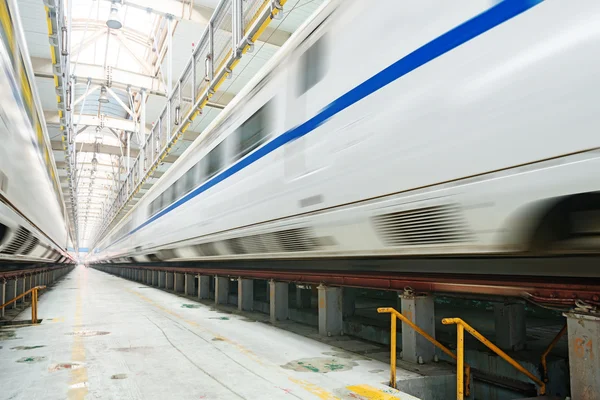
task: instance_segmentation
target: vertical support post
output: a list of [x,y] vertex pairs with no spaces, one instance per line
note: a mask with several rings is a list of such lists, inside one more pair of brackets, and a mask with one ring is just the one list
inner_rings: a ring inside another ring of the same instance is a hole
[[210,276],[208,276],[198,275],[198,298],[199,300],[204,299],[209,299],[210,297]]
[[34,289],[32,293],[32,306],[31,304],[32,310],[32,323],[35,324],[37,323],[37,289]]
[[512,350],[516,351],[524,349],[526,344],[526,324],[525,305],[522,303],[498,303],[494,305],[494,310],[496,337],[496,342],[499,347],[504,350]]
[[[401,296],[402,314],[408,319],[432,337],[435,338],[434,299],[433,296],[423,295],[415,295],[411,293],[406,293]],[[427,363],[432,361],[435,355],[435,346],[422,336],[406,323],[402,323],[402,351],[404,360],[416,363],[421,362]]]
[[185,274],[185,294],[189,296],[193,296],[195,293],[195,276],[192,274]]
[[[3,280],[1,284],[1,302],[3,305],[6,301],[6,280]],[[0,312],[0,317],[4,318],[5,312],[5,308],[3,307]]]
[[238,309],[241,311],[252,311],[254,299],[253,294],[253,279],[244,279],[240,277],[238,280]]
[[174,290],[174,276],[173,272],[166,272],[166,289]]
[[396,341],[397,339],[397,335],[396,316],[391,312],[391,321],[390,344],[390,386],[396,390],[396,359],[397,345]]
[[127,138],[126,145],[126,158],[127,156],[126,165],[126,184],[127,189],[126,191],[128,195],[130,192],[130,180],[129,178],[131,170],[130,166],[131,144],[131,132],[127,131],[126,132],[125,131]]
[[175,273],[175,280],[174,291],[179,293],[183,293],[184,291],[184,274],[180,273]]
[[167,146],[170,141],[172,136],[173,118],[171,108],[173,93],[172,80],[173,82],[173,49],[172,45],[173,27],[173,22],[171,16],[167,17],[168,29],[168,66],[167,81],[168,90],[167,101],[167,125],[166,123],[167,131],[166,140]]
[[212,21],[209,21],[209,50],[207,55],[208,59],[208,69],[207,73],[210,83],[212,83],[214,76],[214,25]]
[[600,360],[600,316],[584,313],[569,312],[569,313],[562,314],[567,318],[569,362],[571,394],[571,399],[600,399]]
[[139,123],[140,143],[141,149],[139,152],[139,173],[140,177],[145,176],[145,170],[147,143],[146,132],[146,128],[145,124],[146,120],[146,90],[142,88],[141,94],[141,98],[139,119]]
[[[12,281],[13,283],[12,298],[14,299],[17,295],[18,280],[16,279]],[[17,308],[17,303],[16,301],[12,303],[12,308],[15,309]]]
[[228,304],[229,286],[229,277],[223,277],[215,276],[215,304]]
[[288,293],[288,288],[289,286],[287,282],[277,282],[273,280],[269,281],[270,296],[270,319],[272,324],[278,321],[286,320],[289,316]]
[[[26,276],[24,275],[22,279],[22,287],[21,294],[26,292],[27,291],[26,286]],[[25,305],[25,297],[27,296],[23,296],[21,299],[21,304]]]
[[238,48],[240,44],[242,38],[243,32],[243,19],[242,0],[233,0],[232,7],[232,53],[233,57],[237,58],[239,57]]
[[457,326],[457,390],[457,400],[464,400],[464,329],[463,325],[459,323]]
[[342,297],[342,289],[338,287],[328,287],[320,284],[317,289],[318,291],[318,312],[319,334],[325,336],[337,336],[342,334],[343,330]]

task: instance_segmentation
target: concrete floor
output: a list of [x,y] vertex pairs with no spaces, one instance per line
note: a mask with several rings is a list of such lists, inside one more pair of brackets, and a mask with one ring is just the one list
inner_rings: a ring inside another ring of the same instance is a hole
[[[50,288],[40,299],[39,316],[44,319],[39,326],[5,327],[0,330],[0,399],[287,399],[396,399],[412,400],[416,398],[387,387],[388,364],[349,352],[340,348],[237,315],[224,313],[189,299],[80,266]],[[398,379],[411,379],[419,376],[414,373],[398,369]],[[26,309],[21,315],[22,320],[29,317],[30,310]]]

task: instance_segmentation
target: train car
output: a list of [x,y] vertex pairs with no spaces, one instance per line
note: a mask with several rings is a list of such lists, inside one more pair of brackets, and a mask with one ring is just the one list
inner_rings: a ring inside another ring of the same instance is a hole
[[18,24],[19,18],[4,0],[0,0],[0,208],[0,269],[16,262],[72,262],[73,258],[67,252],[69,237],[66,221],[66,212],[49,140],[43,128],[43,115],[39,103],[27,50]]
[[90,262],[157,262],[212,260],[244,260],[339,257],[390,257],[447,255],[554,254],[597,252],[600,208],[600,139],[596,97],[599,90],[600,44],[600,3],[590,0],[574,2],[521,0],[452,2],[437,0],[371,2],[348,0],[326,2],[288,41],[274,57],[113,230],[96,244]]

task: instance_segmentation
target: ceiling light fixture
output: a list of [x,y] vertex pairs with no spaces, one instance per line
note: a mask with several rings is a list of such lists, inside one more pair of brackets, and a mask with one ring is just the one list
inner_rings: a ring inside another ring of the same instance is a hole
[[109,103],[109,100],[107,96],[107,90],[105,86],[102,86],[101,88],[101,92],[99,97],[98,100],[101,103],[105,103],[103,104]]
[[111,4],[111,8],[109,16],[106,23],[107,26],[112,29],[118,29],[122,28],[122,23],[120,19],[119,13],[120,7],[120,2],[114,2]]

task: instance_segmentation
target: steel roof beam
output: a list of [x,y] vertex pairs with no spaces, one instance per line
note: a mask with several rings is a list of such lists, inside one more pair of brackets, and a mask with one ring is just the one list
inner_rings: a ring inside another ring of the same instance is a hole
[[[160,79],[152,76],[112,67],[111,86],[113,88],[126,89],[130,87],[134,90],[139,91],[143,89],[147,90],[151,94],[166,97],[166,93]],[[76,83],[86,84],[89,78],[93,84],[102,85],[106,83],[106,72],[102,65],[96,65],[79,63],[74,78]],[[54,79],[52,63],[50,59],[35,57],[30,58],[34,69],[34,75],[39,78]]]
[[[99,126],[104,128],[128,131],[134,132],[136,128],[136,122],[129,120],[106,116],[102,119],[97,117],[96,115],[82,114],[81,117],[77,116],[76,118],[80,125],[86,125],[90,127],[94,127]],[[45,117],[48,125],[61,125],[62,123],[57,114],[50,112],[44,112]]]

